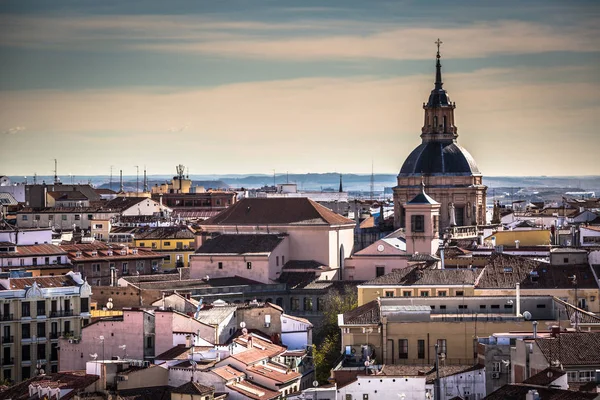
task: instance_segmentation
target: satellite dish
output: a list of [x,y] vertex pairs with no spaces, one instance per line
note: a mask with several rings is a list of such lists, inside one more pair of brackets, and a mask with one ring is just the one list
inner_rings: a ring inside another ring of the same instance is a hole
[[368,360],[364,362],[364,366],[367,367],[371,366],[370,365],[370,363]]
[[319,383],[319,382],[315,380],[316,381],[312,381],[314,382],[312,383],[314,387],[318,387]]
[[96,360],[98,356],[98,354],[96,353],[92,353],[94,354],[89,354],[90,358],[93,358],[91,359]]
[[246,324],[243,320],[240,324],[241,329],[242,328],[245,328],[246,326]]
[[524,319],[527,320],[531,320],[532,316],[530,312],[529,311],[525,311],[523,314]]
[[104,341],[105,337],[102,335],[100,337],[99,335],[99,340]]

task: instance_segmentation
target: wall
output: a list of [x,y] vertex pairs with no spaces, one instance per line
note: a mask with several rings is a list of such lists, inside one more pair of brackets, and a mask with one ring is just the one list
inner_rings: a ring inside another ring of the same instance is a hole
[[158,355],[172,348],[177,344],[174,332],[183,332],[197,334],[203,339],[211,343],[214,343],[215,333],[215,328],[202,323],[192,318],[177,312],[156,310],[155,313],[155,354]]
[[139,388],[144,388],[150,386],[164,386],[168,385],[169,377],[169,373],[167,369],[160,366],[154,366],[127,373],[127,380],[118,382],[118,390],[134,389]]
[[[269,267],[270,257],[253,255],[245,256],[234,256],[224,255],[216,256],[192,255],[190,262],[190,279],[201,279],[208,275],[211,278],[218,278],[238,276],[264,283],[272,283],[269,279]],[[252,263],[251,269],[247,269],[247,261]],[[222,262],[222,269],[218,268],[218,262]]]
[[[246,323],[246,329],[256,329],[272,337],[273,335],[281,333],[282,329],[281,317],[282,313],[280,310],[270,306],[265,305],[261,307],[254,307],[250,306],[244,307],[238,307],[237,316],[238,324],[242,321]],[[270,327],[265,327],[265,316],[270,315]]]
[[149,198],[144,200],[125,210],[122,213],[123,216],[134,216],[147,215],[151,216],[161,211],[161,207],[160,207],[159,203]]
[[0,231],[0,242],[8,242],[20,245],[48,244],[52,244],[52,230],[48,228],[41,228],[39,229],[33,229],[14,231]]
[[[577,300],[576,302],[575,288],[571,289],[543,288],[539,289],[521,289],[521,296],[535,295],[536,296],[554,296],[562,299],[574,305],[579,302],[581,304],[582,300],[585,299],[585,303],[588,308],[588,311],[596,313],[600,312],[599,289],[588,289],[578,288],[577,293]],[[516,289],[479,289],[475,288],[475,296],[515,296]],[[522,306],[521,308],[521,312],[528,310]]]
[[[144,318],[155,318],[143,311],[124,311],[123,320],[100,320],[83,328],[80,343],[71,343],[66,339],[60,339],[59,365],[61,371],[85,369],[86,362],[90,360],[90,354],[98,354],[98,360],[110,359],[114,356],[125,357],[125,351],[120,349],[119,346],[126,345],[126,353],[129,358],[144,360],[144,343],[143,330]],[[104,336],[104,345],[100,339],[100,336]]]
[[404,394],[404,400],[421,400],[425,398],[425,377],[381,376],[361,376],[357,376],[357,381],[351,383],[343,387],[338,388],[338,399],[346,399],[346,395],[351,395],[352,400],[361,400],[365,394],[368,395],[368,399],[400,399],[399,395]]
[[478,399],[483,399],[486,395],[486,379],[485,368],[444,377],[440,379],[440,391],[442,399],[449,400],[457,396],[463,398]]
[[502,245],[508,247],[515,247],[515,240],[520,240],[519,246],[532,246],[551,245],[550,235],[551,236],[550,230],[529,230],[527,231],[498,231],[489,237],[485,238],[485,242],[491,242],[492,238],[496,237],[496,246]]
[[[475,290],[472,285],[444,285],[408,286],[394,285],[384,286],[358,285],[358,304],[359,306],[367,303],[380,297],[386,297],[386,292],[394,292],[393,297],[405,297],[403,292],[410,292],[412,295],[407,297],[421,297],[421,292],[425,291],[429,293],[429,297],[434,297],[439,295],[439,292],[444,291],[446,292],[446,297],[451,297],[474,296]],[[463,292],[462,296],[458,296],[457,292]]]

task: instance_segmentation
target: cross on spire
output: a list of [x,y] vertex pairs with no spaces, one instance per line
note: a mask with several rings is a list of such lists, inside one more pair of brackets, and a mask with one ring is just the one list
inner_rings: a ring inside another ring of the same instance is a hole
[[437,46],[437,58],[440,58],[440,45],[444,43],[438,38],[436,42],[434,42]]

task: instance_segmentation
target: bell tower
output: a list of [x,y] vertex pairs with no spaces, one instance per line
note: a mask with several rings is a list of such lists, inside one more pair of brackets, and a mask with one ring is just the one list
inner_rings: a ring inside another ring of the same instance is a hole
[[458,136],[457,129],[454,123],[454,115],[455,103],[452,103],[443,87],[441,68],[440,46],[442,43],[439,38],[435,43],[437,44],[436,67],[436,79],[434,88],[431,92],[427,103],[423,103],[424,115],[424,123],[421,135],[423,142],[434,141],[454,141]]
[[425,193],[425,183],[421,182],[421,192],[404,205],[407,223],[406,230],[406,249],[407,253],[413,255],[417,253],[424,254],[435,255],[439,247],[440,227],[439,222],[440,204]]

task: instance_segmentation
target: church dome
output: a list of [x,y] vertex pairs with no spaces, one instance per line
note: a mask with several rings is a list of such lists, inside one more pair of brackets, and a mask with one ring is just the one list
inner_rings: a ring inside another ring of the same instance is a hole
[[467,176],[481,174],[473,158],[468,151],[452,141],[431,141],[423,143],[413,150],[404,163],[401,168],[399,176],[428,175],[465,175]]

